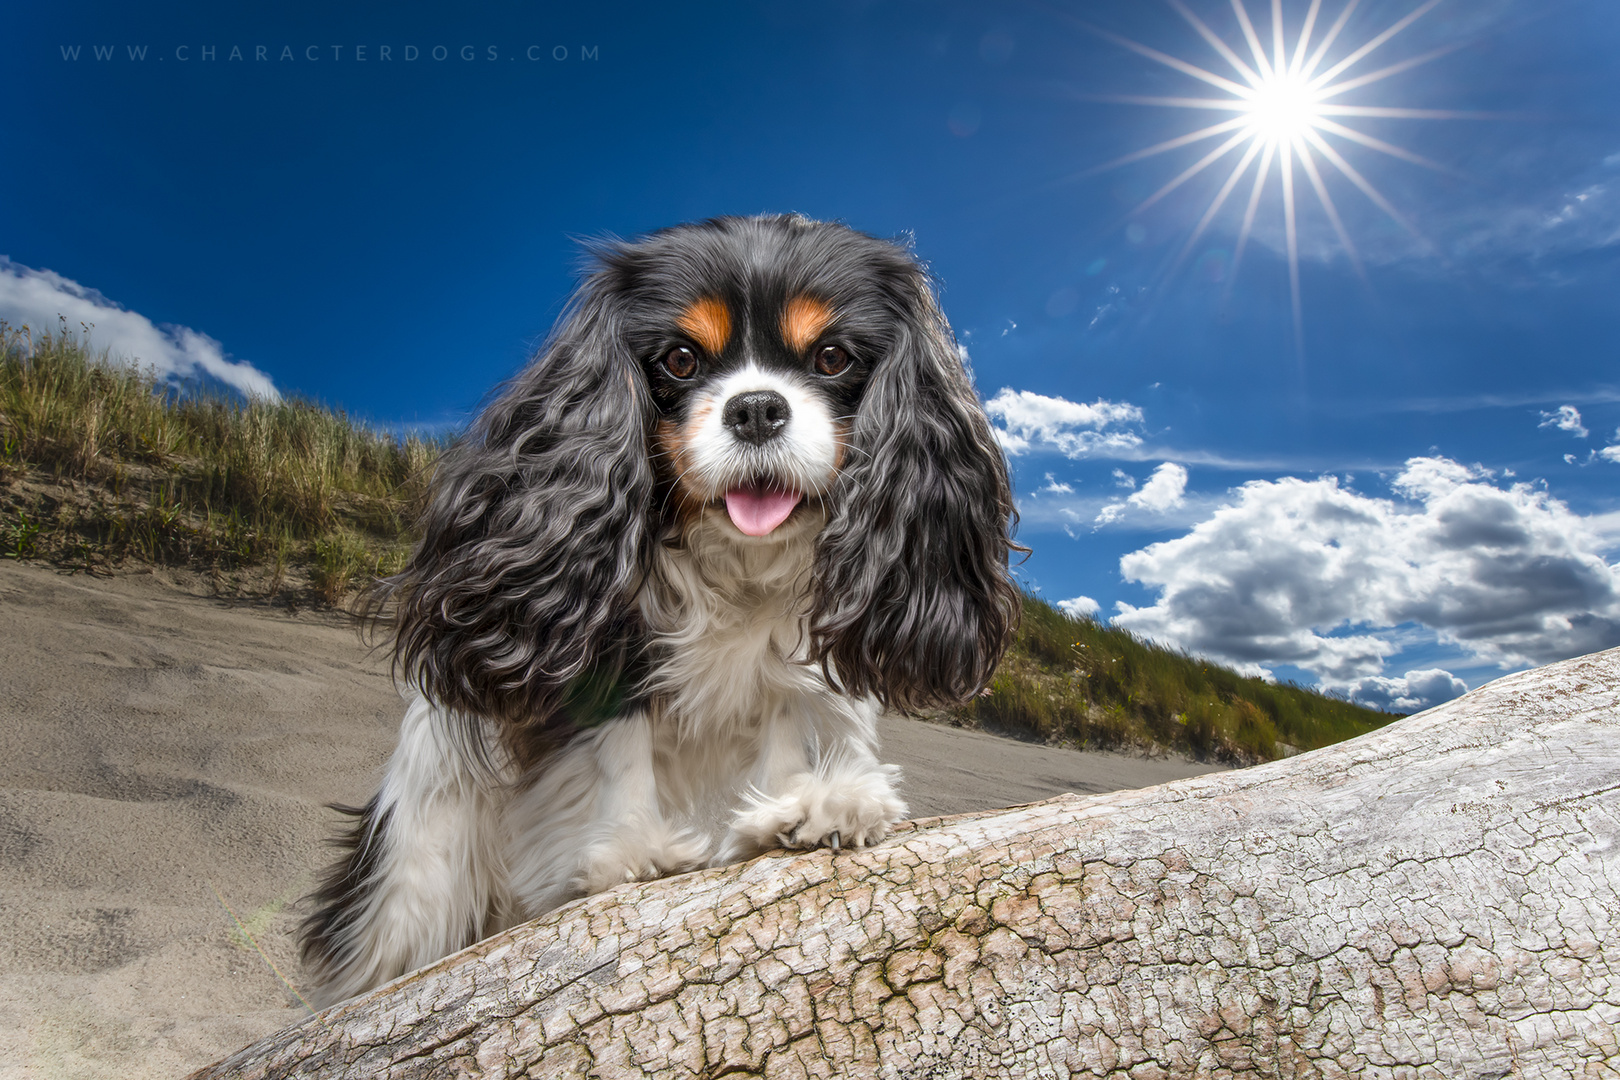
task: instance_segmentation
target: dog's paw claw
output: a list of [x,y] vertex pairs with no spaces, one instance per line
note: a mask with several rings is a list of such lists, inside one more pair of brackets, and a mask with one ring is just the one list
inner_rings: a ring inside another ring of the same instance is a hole
[[790,785],[784,794],[775,798],[756,798],[737,813],[733,833],[756,850],[777,846],[800,849],[827,847],[837,854],[846,847],[862,848],[886,838],[891,826],[905,814],[906,806],[893,791],[887,771],[850,778],[827,780],[806,775]]

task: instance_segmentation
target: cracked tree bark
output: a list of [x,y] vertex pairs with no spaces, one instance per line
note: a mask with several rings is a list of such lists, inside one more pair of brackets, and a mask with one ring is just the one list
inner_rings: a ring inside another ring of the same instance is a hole
[[866,852],[771,854],[747,864],[622,888],[585,899],[261,1041],[195,1077],[823,1077],[1129,1076],[1620,1077],[1620,649],[1502,679],[1463,698],[1349,743],[1248,770],[1092,798],[1067,797],[1001,812],[922,822]]

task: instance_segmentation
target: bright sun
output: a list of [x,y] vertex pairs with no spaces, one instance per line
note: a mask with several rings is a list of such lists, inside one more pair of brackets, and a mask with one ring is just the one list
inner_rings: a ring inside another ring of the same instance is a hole
[[1288,139],[1300,147],[1307,132],[1313,129],[1318,118],[1318,97],[1306,80],[1292,73],[1274,73],[1264,80],[1247,103],[1245,114],[1250,129],[1257,135],[1272,140]]
[[1224,157],[1241,149],[1239,158],[1181,250],[1175,265],[1183,263],[1252,165],[1258,160],[1228,278],[1228,287],[1237,274],[1275,160],[1280,184],[1296,342],[1303,349],[1295,188],[1297,162],[1356,271],[1363,274],[1361,259],[1324,181],[1317,159],[1327,164],[1390,217],[1416,236],[1417,230],[1340,151],[1345,142],[1440,171],[1451,171],[1424,157],[1339,122],[1341,118],[1442,119],[1485,116],[1479,113],[1351,104],[1342,99],[1344,94],[1414,68],[1462,45],[1461,41],[1360,74],[1351,70],[1442,1],[1427,0],[1332,63],[1326,61],[1361,0],[1346,0],[1331,25],[1317,37],[1324,0],[1311,0],[1290,48],[1280,0],[1270,0],[1270,45],[1264,44],[1243,0],[1229,0],[1249,56],[1243,57],[1180,0],[1167,0],[1234,72],[1233,79],[1089,24],[1080,24],[1090,31],[1220,91],[1225,97],[1105,95],[1099,99],[1127,104],[1228,112],[1233,117],[1129,154],[1089,171],[1094,174],[1223,135],[1227,138],[1140,203],[1131,214],[1142,212]]

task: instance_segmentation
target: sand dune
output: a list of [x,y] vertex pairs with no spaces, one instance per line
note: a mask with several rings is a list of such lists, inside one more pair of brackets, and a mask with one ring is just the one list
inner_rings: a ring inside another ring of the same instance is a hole
[[[0,565],[0,1077],[177,1077],[299,1017],[303,1006],[270,966],[299,984],[292,931],[301,915],[295,904],[328,856],[321,843],[336,821],[323,803],[368,798],[392,743],[401,708],[382,659],[368,654],[347,619],[329,612],[301,612],[215,598],[201,578],[170,572],[94,578],[12,563]],[[885,727],[885,756],[907,770],[906,793],[917,816],[982,809],[1045,798],[1063,791],[1092,792],[1147,785],[1210,770],[1196,763],[1065,751],[898,719]],[[264,958],[235,929],[227,906],[245,923]]]

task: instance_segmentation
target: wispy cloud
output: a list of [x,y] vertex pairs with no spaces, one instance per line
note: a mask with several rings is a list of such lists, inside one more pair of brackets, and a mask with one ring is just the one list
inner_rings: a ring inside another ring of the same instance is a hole
[[1581,391],[1550,391],[1532,390],[1517,394],[1480,394],[1449,397],[1399,398],[1348,404],[1340,402],[1331,403],[1332,411],[1342,415],[1371,415],[1395,412],[1450,413],[1497,409],[1518,409],[1574,401],[1587,405],[1620,403],[1620,387],[1600,386]]
[[1569,257],[1620,245],[1620,179],[1615,176],[1614,156],[1587,146],[1560,161],[1510,160],[1497,172],[1499,196],[1458,201],[1455,205],[1435,207],[1431,227],[1453,265],[1490,273],[1495,265],[1512,265],[1528,268],[1531,277],[1556,282],[1567,280]]
[[[1105,493],[1061,495],[1033,492],[1024,492],[1018,503],[1020,532],[1030,534],[1061,532],[1073,537],[1102,528],[1163,534],[1191,529],[1232,500],[1229,491],[1185,495],[1180,504],[1168,510],[1156,513],[1132,506],[1117,495]],[[1111,507],[1118,507],[1102,521],[1097,520]]]
[[[1145,413],[1138,405],[1101,399],[1089,404],[1004,386],[995,396],[984,402],[996,438],[1009,457],[1061,454],[1070,458],[1128,462],[1175,461],[1190,466],[1234,472],[1261,473],[1356,471],[1393,472],[1401,469],[1401,459],[1283,457],[1238,455],[1204,448],[1183,448],[1164,441],[1169,429],[1144,433]],[[1115,469],[1113,474],[1120,487],[1133,488],[1137,481],[1122,469]],[[966,348],[958,350],[968,363]],[[1049,486],[1041,489],[1048,494],[1056,490]]]
[[248,395],[274,401],[280,397],[270,377],[246,362],[229,360],[219,342],[186,326],[156,325],[147,317],[122,307],[99,292],[49,270],[36,270],[0,256],[0,318],[17,327],[27,325],[36,332],[55,331],[63,321],[70,330],[78,333],[81,323],[91,328],[91,345],[106,350],[113,359],[152,368],[162,377],[184,379],[203,374]]
[[[1400,469],[1401,460],[1327,459],[1292,457],[1243,456],[1201,448],[1183,448],[1161,441],[1166,432],[1144,433],[1140,429],[1145,422],[1144,410],[1132,403],[1101,400],[1088,404],[1004,387],[984,404],[998,442],[1010,457],[1058,453],[1071,458],[1129,462],[1178,461],[1187,465],[1234,472],[1267,473],[1308,471],[1313,473],[1348,470],[1388,472]],[[1123,487],[1134,487],[1136,480],[1118,468],[1113,474]]]
[[1053,473],[1049,472],[1045,474],[1046,485],[1040,490],[1047,493],[1058,494],[1072,494],[1074,490],[1070,483],[1057,481]]
[[986,411],[995,422],[995,434],[1006,453],[1012,457],[1031,452],[1053,451],[1075,458],[1131,450],[1141,445],[1143,438],[1129,427],[1143,423],[1143,411],[1136,405],[1099,400],[1091,404],[1079,403],[1062,398],[1003,388],[984,405]]
[[1562,404],[1553,412],[1541,412],[1542,419],[1538,427],[1553,427],[1572,434],[1578,438],[1587,438],[1590,432],[1583,424],[1580,412],[1574,405]]

